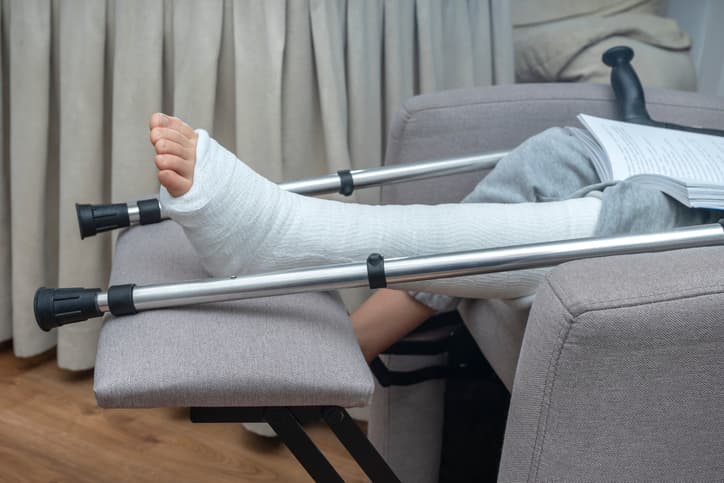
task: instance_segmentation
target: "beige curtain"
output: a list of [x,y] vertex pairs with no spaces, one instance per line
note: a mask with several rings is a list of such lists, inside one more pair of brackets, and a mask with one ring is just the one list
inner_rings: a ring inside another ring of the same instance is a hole
[[491,17],[506,19],[506,1],[368,0],[3,0],[0,8],[2,83],[0,141],[0,326],[0,340],[14,339],[14,353],[24,358],[58,345],[58,365],[72,370],[93,367],[100,321],[96,320],[44,333],[35,326],[31,299],[39,286],[105,287],[110,265],[112,238],[107,234],[80,241],[75,217],[74,202],[124,202],[158,192],[147,130],[149,115],[160,110],[180,116],[196,127],[203,127],[261,173],[276,181],[319,175],[340,169],[380,165],[389,121],[402,102],[416,93],[509,81],[513,73],[507,22],[491,22]]

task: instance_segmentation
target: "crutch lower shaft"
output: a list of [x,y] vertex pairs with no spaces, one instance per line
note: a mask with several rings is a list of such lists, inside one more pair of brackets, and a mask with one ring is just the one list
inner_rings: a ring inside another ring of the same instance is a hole
[[107,312],[117,315],[126,315],[146,310],[296,293],[366,286],[373,288],[425,280],[474,275],[551,266],[576,259],[659,251],[724,244],[724,231],[721,222],[653,234],[577,239],[427,256],[400,258],[385,260],[377,254],[371,255],[366,262],[338,265],[246,276],[143,286],[127,285],[111,286],[106,293],[96,289],[59,289],[41,288],[36,292],[34,305],[36,319],[40,327],[44,330],[102,315]]

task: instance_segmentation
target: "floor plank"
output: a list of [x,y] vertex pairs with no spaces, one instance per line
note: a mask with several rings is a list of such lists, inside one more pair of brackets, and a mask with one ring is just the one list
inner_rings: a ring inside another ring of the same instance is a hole
[[[0,348],[0,481],[5,482],[177,482],[307,482],[311,480],[286,448],[275,439],[263,438],[244,431],[238,424],[194,424],[189,421],[187,409],[104,410],[97,407],[92,392],[92,372],[72,373],[58,369],[52,352],[30,359],[15,358],[8,344]],[[364,475],[328,428],[313,424],[309,429],[311,436],[346,481],[357,482],[366,481]]]

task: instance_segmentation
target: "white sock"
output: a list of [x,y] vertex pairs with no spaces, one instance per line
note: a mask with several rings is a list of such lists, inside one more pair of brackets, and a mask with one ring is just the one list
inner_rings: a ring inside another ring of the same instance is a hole
[[[174,198],[162,187],[161,201],[168,216],[181,224],[208,272],[215,277],[348,262],[363,262],[370,253],[377,252],[387,258],[436,254],[592,236],[600,208],[600,200],[592,197],[544,203],[495,204],[397,205],[376,206],[353,204],[307,197],[281,190],[277,185],[263,178],[208,136],[205,131],[199,130],[193,186],[184,196]],[[510,298],[533,294],[547,269],[536,269],[411,283],[399,288],[434,292],[466,298]]]

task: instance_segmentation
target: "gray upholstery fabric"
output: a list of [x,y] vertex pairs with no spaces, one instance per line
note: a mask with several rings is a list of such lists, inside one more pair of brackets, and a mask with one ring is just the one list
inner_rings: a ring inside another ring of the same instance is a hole
[[645,254],[579,261],[564,265],[551,272],[539,292],[528,323],[516,374],[501,465],[500,481],[718,481],[724,473],[723,400],[724,351],[724,248],[713,247],[654,254]]
[[[613,95],[609,86],[592,84],[526,84],[450,91],[415,97],[406,102],[391,126],[385,165],[453,157],[513,148],[525,139],[552,126],[578,125],[575,116],[582,112],[605,117],[616,117]],[[373,402],[370,438],[393,467],[405,468],[405,462],[413,451],[419,461],[438,461],[439,445],[430,443],[429,434],[442,435],[442,419],[427,420],[424,428],[411,427],[403,433],[394,433],[399,429],[391,419],[404,413],[406,419],[420,421],[432,414],[441,414],[443,391],[442,387],[425,399],[418,397],[396,398],[386,394],[390,389],[380,389]],[[484,354],[508,388],[512,385],[527,317],[519,301],[466,301],[460,307],[461,314]],[[724,128],[724,100],[694,94],[650,88],[646,90],[647,106],[652,118],[684,124]],[[459,201],[470,191],[485,173],[481,172],[386,186],[381,191],[382,203],[438,203]],[[437,481],[436,470],[427,474],[410,468],[408,473],[397,473],[406,481]],[[407,456],[392,452],[389,448],[403,445],[409,441],[419,442],[414,448],[407,446]],[[387,418],[382,423],[376,420],[383,417]]]
[[[373,392],[372,376],[363,358],[344,308],[338,298],[329,293],[310,293],[143,312],[120,318],[108,317],[101,331],[95,373],[94,390],[100,407],[217,406],[335,405],[347,407],[366,405]],[[114,258],[111,284],[130,283],[145,284],[206,278],[179,225],[168,221],[160,224],[129,229],[119,237]]]

